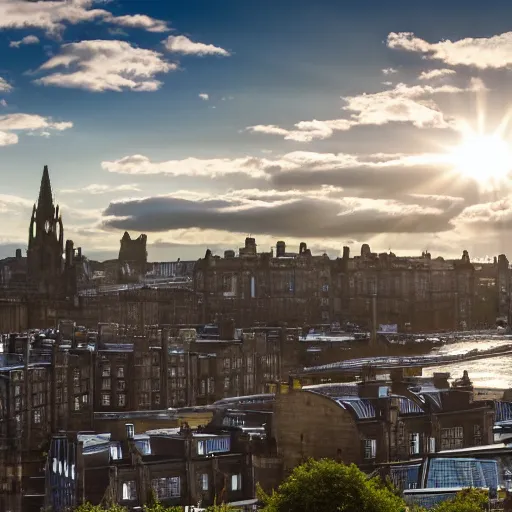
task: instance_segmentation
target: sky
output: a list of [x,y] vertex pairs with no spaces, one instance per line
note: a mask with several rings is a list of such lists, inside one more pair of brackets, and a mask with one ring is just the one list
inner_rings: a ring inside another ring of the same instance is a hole
[[346,244],[355,255],[366,242],[374,251],[416,256],[427,249],[434,256],[459,257],[466,248],[472,258],[487,258],[503,252],[512,254],[511,224],[512,216],[512,132],[508,122],[512,104],[512,4],[509,0],[412,2],[408,1],[263,0],[259,2],[195,0],[172,2],[161,0],[0,0],[0,257],[12,255],[17,247],[26,249],[31,208],[37,197],[43,166],[48,164],[56,201],[61,205],[65,235],[94,260],[116,257],[122,232],[147,233],[150,261],[198,259],[208,247],[217,252],[242,246],[246,236],[254,236],[261,250],[267,250],[283,239],[291,249],[304,240],[314,252],[338,256]]

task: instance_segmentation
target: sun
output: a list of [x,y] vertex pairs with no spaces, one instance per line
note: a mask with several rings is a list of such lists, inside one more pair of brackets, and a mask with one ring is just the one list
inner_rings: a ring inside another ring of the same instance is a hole
[[467,135],[462,143],[453,149],[449,154],[449,159],[457,172],[480,183],[482,185],[497,185],[507,179],[512,169],[512,149],[509,144],[502,139],[499,134],[477,134],[473,133]]

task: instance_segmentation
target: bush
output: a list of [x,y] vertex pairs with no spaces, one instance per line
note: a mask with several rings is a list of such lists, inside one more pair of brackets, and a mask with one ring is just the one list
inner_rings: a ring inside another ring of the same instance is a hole
[[485,509],[485,508],[488,503],[488,494],[486,491],[479,489],[464,489],[456,495],[453,499],[442,502],[434,508],[434,512],[480,512]]
[[402,512],[406,510],[406,506],[403,500],[387,485],[377,478],[370,479],[354,465],[349,466],[330,460],[311,460],[295,468],[292,473],[278,489],[270,496],[263,497],[265,503],[264,512]]

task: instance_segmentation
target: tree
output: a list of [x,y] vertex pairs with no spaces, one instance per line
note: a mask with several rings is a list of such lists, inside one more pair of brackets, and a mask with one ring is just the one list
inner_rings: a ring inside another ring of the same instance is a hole
[[349,466],[325,459],[319,461],[311,460],[302,465],[295,468],[292,473],[271,496],[263,497],[265,505],[264,512],[401,512],[406,511],[406,506],[403,500],[378,478],[369,478],[353,464]]
[[482,512],[488,504],[488,494],[486,491],[479,489],[465,489],[456,494],[456,495],[453,499],[445,501],[439,504],[434,508],[434,512]]

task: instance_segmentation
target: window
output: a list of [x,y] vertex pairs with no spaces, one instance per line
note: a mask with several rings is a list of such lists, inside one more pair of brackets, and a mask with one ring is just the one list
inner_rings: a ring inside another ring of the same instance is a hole
[[482,445],[482,430],[480,425],[475,424],[474,427],[474,445],[477,446],[478,446]]
[[364,442],[364,458],[367,459],[376,459],[377,441],[374,439],[366,439]]
[[447,428],[441,429],[441,450],[459,449],[464,447],[463,427],[453,427],[451,428]]
[[252,372],[253,370],[253,357],[248,355],[246,361],[247,371]]
[[112,460],[118,460],[122,459],[122,450],[120,445],[116,444],[112,444],[111,446],[110,444],[110,455]]
[[149,393],[140,393],[139,398],[139,406],[146,406],[150,405],[150,397]]
[[33,418],[33,422],[36,424],[40,424],[41,422],[41,410],[39,409],[35,409],[34,411]]
[[155,392],[159,392],[160,390],[160,380],[156,380],[156,379],[152,381],[152,391]]
[[224,369],[226,370],[230,370],[231,364],[230,358],[224,358]]
[[104,365],[102,369],[102,377],[110,377],[110,366],[108,365]]
[[102,393],[101,398],[101,402],[102,406],[110,406],[111,400],[111,395],[108,393]]
[[170,367],[169,370],[168,368],[169,376],[174,377],[176,377],[176,367]]
[[122,499],[128,501],[132,501],[137,499],[136,492],[136,482],[134,481],[128,481],[123,483],[122,492]]
[[111,388],[111,379],[109,378],[103,378],[102,381],[102,390],[110,390]]
[[234,491],[240,491],[242,488],[242,479],[241,474],[231,475],[231,490]]
[[160,403],[160,395],[161,394],[158,393],[154,394],[153,399],[155,405],[159,405]]
[[230,437],[217,437],[209,438],[209,439],[198,441],[198,455],[207,455],[211,453],[215,453],[230,452]]
[[80,409],[80,400],[78,396],[74,397],[74,411],[79,411]]
[[477,487],[484,487],[495,488],[498,486],[497,461],[481,461],[468,459],[446,458],[432,458],[429,467],[426,484],[427,488],[437,488],[458,487],[462,488]]
[[249,373],[244,375],[244,390],[247,394],[251,394],[254,390],[254,375]]
[[229,390],[230,386],[230,379],[229,377],[225,377],[224,380],[224,390]]
[[117,383],[117,390],[120,391],[124,391],[125,389],[126,382],[123,380],[118,380]]
[[203,380],[201,380],[200,393],[201,395],[205,395],[206,393],[206,382],[203,378]]
[[214,394],[215,390],[215,382],[213,377],[210,377],[208,380],[208,394]]
[[236,368],[239,369],[242,367],[242,358],[240,357],[239,356],[236,360]]
[[169,477],[167,478],[158,478],[152,480],[152,487],[154,492],[159,500],[171,498],[180,496],[180,477]]
[[204,491],[208,491],[209,489],[209,476],[207,473],[203,473],[201,476],[201,490]]
[[420,434],[418,433],[413,433],[409,434],[409,445],[410,449],[409,451],[410,455],[416,455],[420,453]]
[[435,438],[433,437],[429,437],[428,440],[428,452],[431,453],[435,453],[436,449],[436,445]]
[[123,366],[119,366],[118,368],[117,366],[117,378],[123,379],[124,377],[125,371],[124,373],[124,368]]
[[77,368],[76,367],[73,371],[73,379],[74,385],[79,385],[80,379],[80,370]]
[[123,407],[126,406],[126,395],[124,394],[119,394],[118,397],[118,405],[119,407]]

